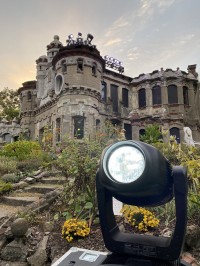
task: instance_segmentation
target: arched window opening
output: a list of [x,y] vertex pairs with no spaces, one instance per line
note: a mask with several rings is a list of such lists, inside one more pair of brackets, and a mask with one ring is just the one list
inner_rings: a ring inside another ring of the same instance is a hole
[[77,62],[77,70],[78,72],[82,72],[83,70],[83,59],[78,59]]
[[84,136],[84,117],[80,116],[76,116],[75,118],[74,116],[74,137],[76,137],[78,139],[82,139]]
[[188,91],[188,87],[184,86],[183,87],[183,97],[184,105],[189,105],[189,100]]
[[59,74],[57,74],[55,78],[55,93],[58,94],[60,93],[63,87],[64,81],[63,75]]
[[146,108],[146,92],[145,88],[143,88],[138,91],[138,96],[139,108]]
[[155,105],[160,105],[162,103],[161,100],[161,87],[158,85],[157,85],[153,87],[152,90],[152,104]]
[[122,98],[123,106],[125,107],[129,107],[129,93],[128,89],[124,88],[122,88]]
[[175,85],[169,85],[168,88],[168,103],[171,104],[177,104],[178,102],[178,95],[177,86]]
[[146,132],[145,129],[140,129],[139,132],[139,138],[141,141],[141,136],[144,136]]
[[31,91],[28,91],[27,94],[27,100],[31,100],[32,96]]
[[60,142],[61,140],[61,120],[62,119],[58,118],[56,120],[56,142]]
[[176,127],[174,127],[170,129],[170,136],[174,136],[176,139],[177,143],[180,143],[180,129]]
[[101,99],[103,102],[107,102],[107,83],[104,81],[102,81],[101,84]]

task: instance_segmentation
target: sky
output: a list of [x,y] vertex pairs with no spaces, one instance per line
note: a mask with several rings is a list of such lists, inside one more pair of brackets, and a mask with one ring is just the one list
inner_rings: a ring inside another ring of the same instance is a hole
[[197,73],[200,69],[200,0],[72,0],[0,0],[0,31],[1,35],[0,48],[0,90],[7,88],[15,90],[21,87],[23,82],[36,79],[36,65],[35,61],[42,55],[46,55],[46,47],[53,39],[53,35],[58,35],[64,46],[66,45],[66,40],[69,34],[73,34],[76,38],[78,32],[82,32],[84,39],[90,32],[94,37],[92,43],[96,46],[102,56],[109,55],[123,62],[125,70],[124,74],[131,77],[135,77],[142,73],[150,73],[155,70],[170,68],[176,70],[178,66],[181,70],[187,71],[187,65],[197,64]]

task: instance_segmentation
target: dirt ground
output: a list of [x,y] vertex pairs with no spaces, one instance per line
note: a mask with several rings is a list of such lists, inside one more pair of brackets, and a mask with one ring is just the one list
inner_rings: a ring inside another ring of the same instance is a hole
[[[104,244],[100,226],[99,224],[91,226],[91,233],[87,237],[73,241],[69,243],[63,238],[61,234],[62,226],[64,222],[64,219],[60,219],[57,221],[52,221],[52,217],[54,216],[55,210],[52,205],[51,210],[45,211],[37,216],[36,223],[32,224],[31,231],[28,239],[29,247],[29,255],[32,255],[35,251],[39,242],[44,235],[44,231],[48,231],[49,230],[44,230],[44,226],[46,223],[51,225],[51,232],[49,233],[49,237],[47,249],[48,257],[48,261],[46,265],[50,265],[54,258],[60,258],[64,254],[72,247],[77,247],[86,249],[99,251],[108,252]],[[198,263],[200,263],[200,256],[199,251],[194,251],[190,250],[189,252],[194,256]],[[158,230],[151,233],[158,236],[164,228],[161,223],[161,225]],[[126,231],[133,230],[128,226],[119,218],[119,223],[124,225]]]

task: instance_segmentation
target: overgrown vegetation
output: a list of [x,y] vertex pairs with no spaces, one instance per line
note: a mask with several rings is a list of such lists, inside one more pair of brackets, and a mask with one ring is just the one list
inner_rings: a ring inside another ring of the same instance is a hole
[[1,157],[1,151],[0,154],[0,176],[5,175],[3,174],[14,173],[17,171],[17,164],[16,160],[13,160],[15,159],[2,155]]
[[107,122],[104,128],[96,134],[94,139],[85,138],[81,140],[73,139],[66,137],[62,147],[62,153],[58,155],[58,158],[53,163],[56,168],[61,169],[68,179],[68,181],[60,198],[57,204],[58,204],[59,212],[55,215],[55,219],[59,219],[60,215],[67,219],[74,218],[86,219],[90,226],[95,218],[97,213],[97,206],[95,184],[95,178],[97,169],[99,164],[99,160],[103,149],[109,144],[124,137],[120,129],[111,125],[111,124]]
[[12,190],[13,187],[11,183],[6,183],[0,180],[0,195],[7,193]]
[[[183,143],[178,144],[174,136],[170,136],[170,141],[166,143],[160,141],[159,136],[160,131],[159,127],[155,128],[154,126],[149,126],[147,131],[145,130],[148,134],[143,139],[148,143],[154,146],[169,160],[172,165],[181,165],[187,167],[188,182],[189,186],[188,201],[188,217],[190,220],[195,219],[197,220],[200,219],[200,212],[195,211],[199,208],[200,200],[200,148],[197,146],[189,146]],[[158,208],[157,210],[159,217],[166,216],[165,223],[169,223],[174,220],[175,214],[174,203],[170,202],[163,206]],[[149,141],[153,139],[154,140],[152,143]],[[155,134],[154,137],[150,134]],[[156,134],[155,135],[156,130],[158,131]],[[157,136],[157,141],[155,137],[155,136]]]
[[[19,172],[29,173],[42,167],[46,167],[59,169],[68,178],[63,191],[56,203],[56,212],[53,219],[57,220],[60,219],[72,222],[65,222],[65,227],[63,227],[63,236],[67,241],[71,241],[78,236],[77,230],[85,230],[80,228],[79,221],[86,221],[89,229],[97,216],[98,211],[97,206],[95,186],[95,177],[102,151],[108,145],[116,141],[124,139],[124,133],[121,129],[106,122],[105,127],[98,131],[93,139],[86,138],[79,140],[75,138],[66,137],[60,146],[52,147],[52,129],[46,126],[41,145],[36,141],[21,140],[16,142],[5,145],[0,152],[0,194],[7,193],[12,189],[12,183],[18,182],[23,175]],[[143,141],[153,145],[160,150],[163,155],[169,160],[172,165],[182,165],[187,167],[188,171],[189,186],[188,203],[188,214],[189,220],[195,219],[195,221],[200,219],[200,213],[197,211],[200,205],[200,151],[199,147],[188,146],[182,143],[177,145],[174,137],[170,137],[170,141],[167,143],[162,142],[159,126],[155,125],[145,129],[146,134],[142,138]],[[145,231],[153,229],[157,227],[160,219],[168,227],[174,222],[175,212],[174,203],[173,201],[156,208],[154,215],[151,209],[139,208],[135,206],[126,206],[121,210],[127,222],[139,231]]]

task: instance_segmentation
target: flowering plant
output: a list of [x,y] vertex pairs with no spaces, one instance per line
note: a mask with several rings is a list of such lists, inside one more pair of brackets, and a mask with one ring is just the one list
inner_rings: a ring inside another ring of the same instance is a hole
[[127,223],[136,228],[140,231],[147,231],[150,229],[156,228],[159,224],[159,219],[155,218],[154,214],[150,211],[144,208],[135,206],[124,205],[121,211]]
[[84,220],[80,220],[75,218],[71,218],[71,219],[65,221],[65,222],[62,228],[62,236],[69,242],[70,242],[75,238],[83,237],[88,236],[90,232],[90,228],[88,226],[87,222]]

